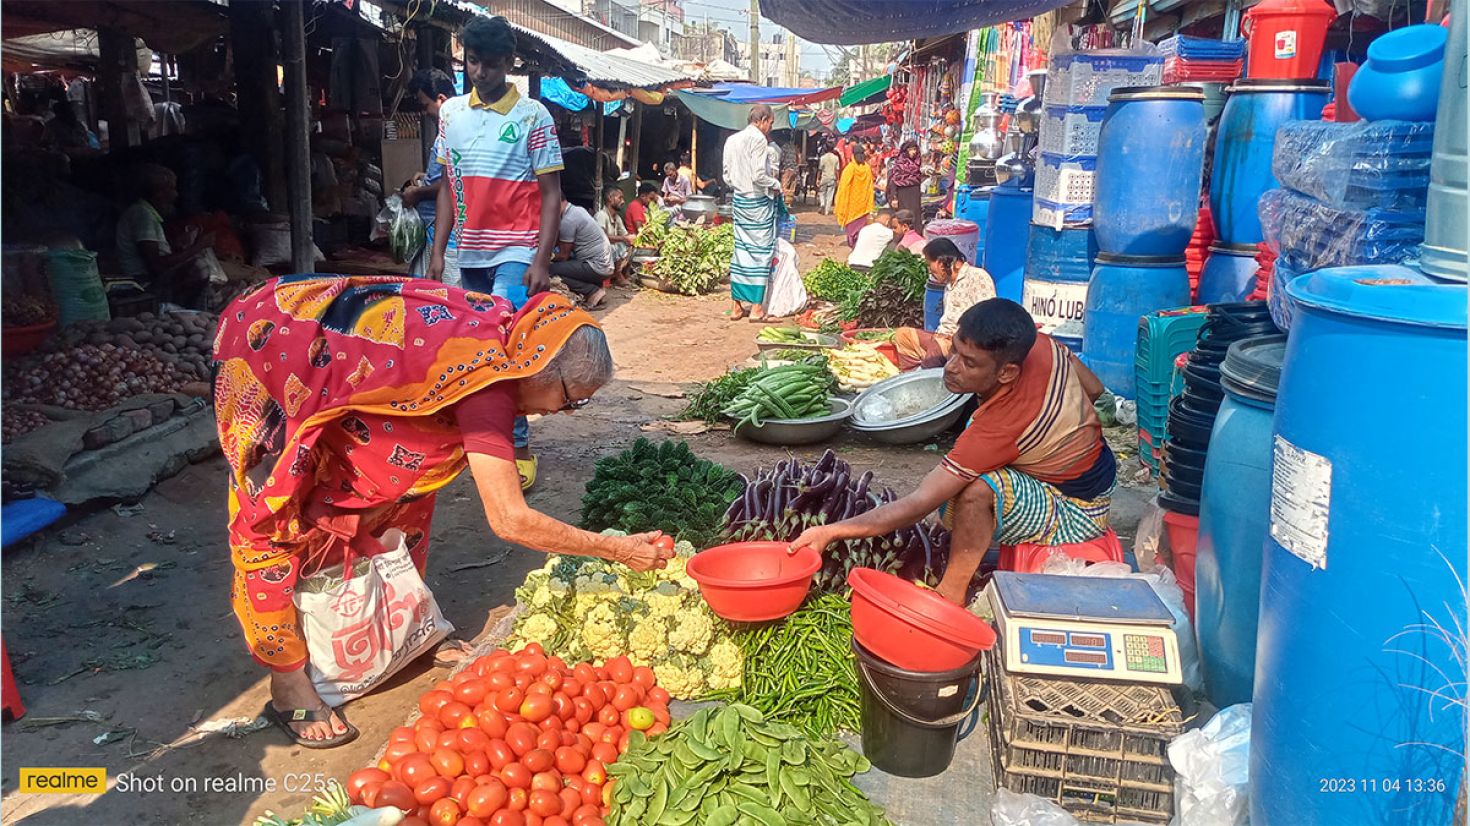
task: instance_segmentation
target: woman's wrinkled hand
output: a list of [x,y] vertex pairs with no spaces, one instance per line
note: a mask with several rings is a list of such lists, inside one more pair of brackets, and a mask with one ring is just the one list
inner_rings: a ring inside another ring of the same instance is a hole
[[608,537],[612,542],[612,550],[611,559],[639,571],[664,568],[668,560],[674,556],[674,539],[657,531],[621,537]]

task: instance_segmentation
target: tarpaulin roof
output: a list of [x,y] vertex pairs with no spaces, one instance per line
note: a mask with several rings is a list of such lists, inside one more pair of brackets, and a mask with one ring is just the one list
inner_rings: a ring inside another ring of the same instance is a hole
[[[730,102],[719,96],[681,90],[676,92],[678,99],[686,105],[694,115],[700,119],[725,129],[738,130],[743,129],[748,123],[750,109],[757,103],[750,102],[744,103]],[[771,108],[777,123],[789,122],[789,108],[783,104],[772,104]]]
[[1015,20],[1027,19],[1068,4],[1071,0],[898,0],[760,0],[761,15],[812,43],[854,45],[898,41],[952,34]]
[[735,103],[755,103],[805,105],[835,98],[841,93],[841,87],[815,89],[808,87],[768,87],[745,83],[720,82],[713,85],[708,94],[714,95],[725,101]]
[[885,93],[889,88],[892,82],[892,75],[883,75],[849,86],[842,90],[839,99],[839,105],[844,106],[858,105],[877,95]]

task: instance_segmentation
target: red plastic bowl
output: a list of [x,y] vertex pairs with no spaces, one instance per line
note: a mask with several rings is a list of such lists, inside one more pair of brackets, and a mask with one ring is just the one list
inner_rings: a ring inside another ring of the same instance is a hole
[[700,586],[701,593],[713,612],[728,620],[743,622],[767,621],[786,617],[798,608],[808,592],[813,575],[822,567],[821,556],[810,548],[801,548],[794,554],[787,553],[788,544],[780,542],[745,542],[714,547],[699,553],[689,560],[686,567],[687,572]]
[[5,356],[19,356],[33,351],[43,343],[57,326],[55,321],[49,321],[39,324],[4,328],[0,333],[0,352]]
[[854,635],[862,646],[895,666],[913,671],[932,672],[951,670],[967,665],[981,651],[990,649],[996,641],[996,634],[985,621],[929,590],[921,588],[894,575],[867,568],[855,568],[849,573],[848,582],[853,588],[851,613]]

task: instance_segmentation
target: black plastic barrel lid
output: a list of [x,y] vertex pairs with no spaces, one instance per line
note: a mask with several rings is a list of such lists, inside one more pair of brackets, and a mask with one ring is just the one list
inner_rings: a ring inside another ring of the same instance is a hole
[[1278,334],[1244,339],[1232,344],[1220,369],[1222,387],[1234,393],[1264,402],[1274,403],[1277,394],[1285,351],[1287,336]]

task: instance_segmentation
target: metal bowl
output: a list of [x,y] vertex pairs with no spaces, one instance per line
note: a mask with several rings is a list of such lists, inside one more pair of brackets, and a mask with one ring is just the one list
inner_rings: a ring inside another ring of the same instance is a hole
[[838,337],[826,334],[812,333],[810,340],[798,343],[766,341],[756,340],[758,350],[763,351],[780,350],[784,349],[816,351],[840,348],[843,344]]
[[715,197],[702,195],[690,195],[680,207],[680,211],[687,220],[695,220],[702,217],[710,218],[716,215],[717,203]]
[[929,440],[951,427],[961,415],[970,394],[954,394],[943,387],[943,367],[905,373],[882,381],[861,393],[854,402],[849,427],[886,444],[911,444]]
[[831,412],[828,416],[804,419],[765,419],[759,427],[749,424],[737,424],[734,430],[735,435],[759,443],[782,446],[806,445],[826,441],[838,433],[851,414],[852,406],[847,400],[835,397],[828,400]]

